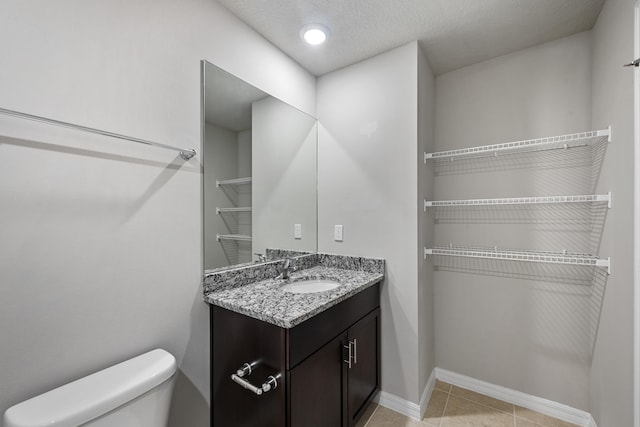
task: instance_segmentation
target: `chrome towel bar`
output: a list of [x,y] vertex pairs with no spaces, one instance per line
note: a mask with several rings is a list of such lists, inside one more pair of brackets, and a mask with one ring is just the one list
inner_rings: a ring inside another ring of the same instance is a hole
[[84,126],[61,121],[25,113],[3,108],[0,108],[0,113],[7,115],[63,127],[79,130],[86,132],[129,141],[152,146],[165,149],[176,151],[180,153],[181,158],[187,161],[196,155],[196,151],[193,149],[185,149],[155,142],[150,141],[115,133]]

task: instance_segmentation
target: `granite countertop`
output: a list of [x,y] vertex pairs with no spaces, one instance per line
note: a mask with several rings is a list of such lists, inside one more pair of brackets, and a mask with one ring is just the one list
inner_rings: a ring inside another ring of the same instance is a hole
[[[227,277],[214,283],[206,281],[212,277],[205,277],[204,301],[284,328],[291,328],[337,304],[384,279],[384,260],[379,260],[318,254],[315,261],[309,264],[304,268],[292,273],[289,280],[261,277],[253,272],[244,272],[245,276],[256,276],[257,281]],[[297,294],[284,291],[280,289],[285,284],[308,279],[327,279],[339,282],[341,286],[327,291],[304,294]],[[269,274],[271,278],[277,274]]]

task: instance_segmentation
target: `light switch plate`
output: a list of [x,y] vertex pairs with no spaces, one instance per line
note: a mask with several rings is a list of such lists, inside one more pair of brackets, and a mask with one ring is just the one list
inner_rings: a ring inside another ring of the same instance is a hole
[[294,224],[294,238],[297,239],[302,239],[302,228],[301,224]]
[[343,225],[335,225],[334,228],[334,240],[340,242],[344,241],[343,240]]

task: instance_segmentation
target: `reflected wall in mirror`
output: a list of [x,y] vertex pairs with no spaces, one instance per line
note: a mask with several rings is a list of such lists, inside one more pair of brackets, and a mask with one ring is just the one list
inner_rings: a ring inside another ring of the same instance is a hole
[[204,176],[203,194],[204,218],[204,269],[209,270],[262,261],[257,254],[267,254],[267,249],[306,252],[315,252],[317,248],[317,126],[316,119],[210,63],[203,61],[203,154]]

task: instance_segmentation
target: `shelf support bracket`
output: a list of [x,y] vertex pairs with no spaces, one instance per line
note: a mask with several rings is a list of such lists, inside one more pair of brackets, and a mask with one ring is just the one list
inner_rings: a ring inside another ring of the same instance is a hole
[[605,267],[607,270],[607,275],[610,275],[611,273],[611,261],[610,257],[608,257],[596,261],[596,266],[603,267]]

